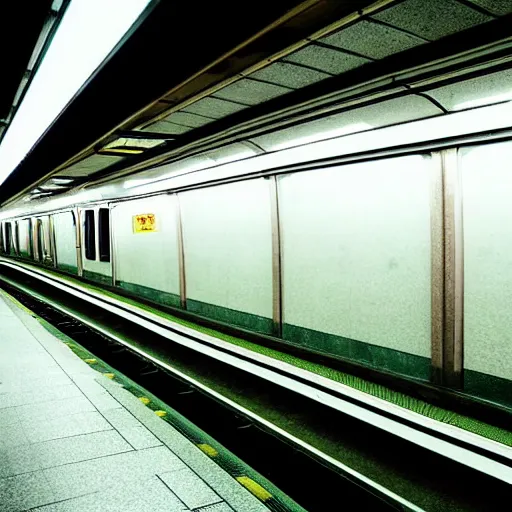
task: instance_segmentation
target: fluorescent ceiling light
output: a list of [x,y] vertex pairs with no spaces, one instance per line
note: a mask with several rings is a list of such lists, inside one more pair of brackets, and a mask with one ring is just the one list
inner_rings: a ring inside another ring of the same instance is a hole
[[272,151],[277,151],[293,147],[338,137],[374,128],[375,127],[367,123],[362,122],[360,123],[354,123],[334,129],[319,131],[305,137],[293,138],[272,148]]
[[27,154],[42,134],[69,102],[79,89],[103,61],[137,19],[150,0],[72,0],[66,11],[49,48],[27,91],[25,96],[0,146],[0,185],[5,180]]
[[73,178],[57,177],[52,177],[49,181],[54,182],[52,183],[64,185],[72,183],[74,180]]
[[154,148],[164,144],[166,140],[151,138],[135,138],[121,137],[103,146],[98,152],[100,153],[105,152],[123,152],[123,150],[133,150],[141,153],[146,150]]
[[452,110],[463,110],[476,107],[488,105],[512,100],[512,87],[510,92],[492,96],[489,96],[472,100],[463,102],[454,106]]

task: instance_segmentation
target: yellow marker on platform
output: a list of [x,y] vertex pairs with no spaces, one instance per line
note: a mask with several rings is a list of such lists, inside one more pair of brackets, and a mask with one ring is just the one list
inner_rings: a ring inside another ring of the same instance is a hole
[[262,501],[266,501],[272,498],[272,495],[264,488],[259,484],[250,478],[246,476],[241,476],[236,478],[236,480],[250,491],[254,495]]
[[218,451],[214,448],[211,446],[207,444],[197,444],[198,448],[206,454],[211,457],[215,457],[218,455]]
[[103,375],[108,378],[110,379],[114,379],[115,378],[115,374],[113,373],[104,373]]
[[156,409],[155,414],[160,417],[164,417],[167,414],[166,411],[161,410],[157,410]]
[[149,404],[150,403],[150,399],[146,397],[139,397],[139,400],[145,405]]
[[85,361],[85,362],[90,364],[94,364],[97,363],[97,360],[93,358],[88,358],[83,360]]

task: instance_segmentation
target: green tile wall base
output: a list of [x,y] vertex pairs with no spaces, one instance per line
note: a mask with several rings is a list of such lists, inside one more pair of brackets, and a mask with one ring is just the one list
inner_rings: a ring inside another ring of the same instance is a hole
[[288,341],[332,355],[338,356],[379,369],[409,376],[426,381],[430,380],[431,364],[430,358],[418,356],[400,351],[366,343],[348,338],[284,323],[283,328],[283,338]]
[[178,307],[180,306],[180,296],[177,294],[170,293],[137,284],[120,281],[116,281],[116,286],[130,293],[163,305]]
[[61,263],[57,263],[58,269],[71,274],[77,275],[78,271],[77,267],[76,265],[72,265]]
[[512,381],[510,380],[466,369],[464,372],[464,392],[468,394],[510,407],[512,407]]
[[86,279],[108,285],[112,286],[112,278],[111,276],[83,269],[83,277]]
[[274,328],[272,319],[215,305],[191,299],[187,299],[187,311],[213,319],[255,331],[267,334],[272,334]]

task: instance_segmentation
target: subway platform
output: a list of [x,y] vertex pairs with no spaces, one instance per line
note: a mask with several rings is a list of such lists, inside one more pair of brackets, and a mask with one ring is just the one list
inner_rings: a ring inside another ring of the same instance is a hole
[[188,439],[120,385],[99,373],[76,355],[38,320],[0,291],[0,512],[10,512],[30,510],[45,512],[116,511],[141,511],[254,512],[268,510],[266,506]]

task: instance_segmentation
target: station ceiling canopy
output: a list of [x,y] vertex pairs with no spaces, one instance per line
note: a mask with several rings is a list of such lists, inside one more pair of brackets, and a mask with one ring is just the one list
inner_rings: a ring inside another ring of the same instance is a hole
[[24,93],[42,57],[60,17],[68,2],[67,0],[15,0],[0,2],[0,18],[3,24],[2,39],[0,54],[1,83],[0,88],[0,141],[17,108],[21,101]]
[[[500,42],[499,56],[509,58],[511,51],[512,3],[508,0],[388,0],[370,1],[308,0],[303,2],[291,1],[244,4],[244,8],[233,11],[233,2],[195,3],[160,2],[59,117],[0,190],[0,203],[18,194],[37,191],[36,196],[58,193],[85,182],[111,176],[177,148],[186,147],[231,131],[237,126],[249,126],[281,113],[291,119],[294,106],[309,104],[313,110],[316,99],[328,97],[378,78],[387,77],[387,86],[394,83],[405,89],[408,83],[397,78],[410,70],[436,62],[442,67],[448,58],[457,56],[457,67],[462,68],[469,52],[477,47],[486,49],[482,54],[471,57],[474,62],[484,61],[493,44]],[[427,97],[441,111],[448,111],[447,88]]]

